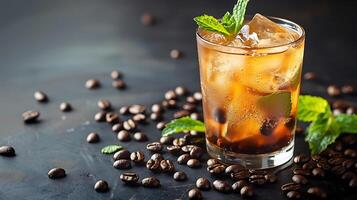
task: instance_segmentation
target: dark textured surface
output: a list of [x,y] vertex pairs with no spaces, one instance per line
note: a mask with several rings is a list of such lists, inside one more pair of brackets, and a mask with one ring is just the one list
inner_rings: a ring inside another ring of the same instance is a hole
[[[157,101],[162,97],[164,91],[180,84],[199,89],[199,84],[194,31],[195,27],[192,17],[205,12],[216,15],[220,15],[233,6],[233,1],[211,0],[182,0],[178,1],[166,0],[148,0],[144,1],[124,0],[117,1],[71,0],[54,1],[40,0],[9,0],[0,2],[0,145],[12,145],[16,150],[17,156],[13,158],[0,158],[0,199],[133,199],[174,199],[180,197],[187,198],[186,194],[198,176],[209,176],[204,168],[198,169],[189,169],[183,165],[176,168],[187,172],[189,180],[184,182],[176,182],[166,174],[157,175],[163,185],[162,189],[133,188],[122,185],[119,179],[120,170],[113,169],[111,156],[101,155],[100,147],[117,142],[116,138],[108,125],[94,123],[93,116],[97,110],[96,103],[99,98],[108,98],[116,108],[131,103],[140,103],[148,105]],[[286,18],[301,24],[307,31],[304,71],[318,71],[325,81],[338,84],[351,83],[357,85],[355,59],[357,55],[355,48],[357,44],[353,22],[357,19],[355,15],[356,1],[346,1],[342,3],[335,1],[301,1],[272,0],[268,1],[252,1],[249,9],[250,13],[260,12],[265,15],[272,15]],[[284,199],[278,188],[290,178],[289,172],[285,171],[279,176],[279,183],[259,188],[255,199]],[[109,74],[114,68],[125,72],[125,80],[129,87],[127,91],[118,91],[112,88]],[[41,111],[41,123],[29,126],[23,125],[20,115],[29,108]],[[347,193],[340,184],[331,183],[324,183],[332,197],[343,195],[342,199],[357,199],[356,194]],[[146,11],[150,11],[158,17],[158,24],[153,27],[143,27],[140,23],[140,15]],[[60,180],[50,180],[47,176],[48,170],[54,167],[64,167],[68,173],[67,177]],[[97,179],[107,180],[111,188],[109,193],[101,194],[94,192],[93,187]],[[84,81],[89,78],[99,78],[104,86],[97,91],[90,91],[84,88]],[[323,85],[303,82],[303,91],[325,96]],[[238,194],[225,195],[212,191],[202,193],[206,199],[240,199]],[[51,101],[47,104],[38,104],[33,98],[33,92],[38,89],[47,92]],[[88,144],[85,140],[88,133],[96,130],[103,140],[97,144]],[[184,51],[184,58],[180,60],[171,60],[168,55],[171,48],[178,48]],[[66,100],[73,105],[75,111],[64,114],[59,111],[59,103]],[[151,126],[146,126],[143,130],[152,141],[158,140],[160,133]],[[309,152],[301,136],[296,139],[296,152]],[[131,151],[144,148],[145,144],[133,141],[124,145]],[[131,170],[137,172],[142,179],[152,173],[142,167],[135,167]]]

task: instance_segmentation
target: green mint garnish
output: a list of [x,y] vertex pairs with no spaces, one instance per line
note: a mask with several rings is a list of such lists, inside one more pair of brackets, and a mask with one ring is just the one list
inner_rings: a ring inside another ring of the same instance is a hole
[[221,20],[219,20],[212,16],[206,15],[202,15],[194,18],[194,20],[200,28],[210,31],[225,35],[226,36],[234,36],[239,32],[243,25],[246,8],[249,1],[250,0],[238,0],[235,6],[234,6],[232,14],[228,12],[223,16]]
[[[353,134],[357,134],[357,115],[352,115],[342,114],[334,116],[328,103],[324,98],[305,95],[300,95],[299,99],[298,114],[297,116],[298,120],[311,123],[307,129],[305,139],[308,143],[312,154],[320,153],[326,149],[331,144],[343,133]],[[181,118],[171,121],[162,132],[163,135],[168,135],[178,133],[185,131],[193,131],[204,132],[205,128],[204,123],[198,120],[194,120],[188,117]],[[273,98],[286,99],[291,96],[283,92],[267,96],[268,99]],[[263,100],[269,102],[272,100]]]
[[110,145],[106,146],[101,149],[101,153],[106,154],[112,154],[122,149],[123,149],[123,147],[119,145]]

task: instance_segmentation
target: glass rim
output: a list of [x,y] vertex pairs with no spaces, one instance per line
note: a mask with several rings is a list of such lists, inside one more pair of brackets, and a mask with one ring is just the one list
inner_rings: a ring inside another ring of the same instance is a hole
[[[293,41],[289,42],[285,44],[275,45],[264,47],[240,47],[230,46],[222,44],[218,44],[210,41],[202,37],[198,32],[199,28],[196,29],[196,36],[202,41],[207,44],[217,47],[229,49],[240,50],[248,51],[255,50],[265,50],[277,48],[281,47],[285,47],[297,44],[305,38],[305,31],[303,27],[296,23],[289,20],[278,17],[270,16],[264,16],[267,17],[269,19],[277,20],[297,27],[301,30],[301,35],[298,31],[299,37]],[[246,15],[246,17],[252,17],[252,15]]]

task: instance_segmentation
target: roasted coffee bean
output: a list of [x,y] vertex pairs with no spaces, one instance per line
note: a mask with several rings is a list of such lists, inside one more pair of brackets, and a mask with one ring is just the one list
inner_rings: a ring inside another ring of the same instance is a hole
[[295,175],[299,175],[310,176],[311,174],[312,173],[308,170],[303,169],[299,168],[297,168],[293,170],[293,174]]
[[100,109],[105,110],[110,110],[111,108],[111,104],[108,100],[104,99],[100,99],[97,103],[97,105]]
[[292,191],[296,191],[301,189],[301,185],[296,183],[289,183],[285,184],[281,186],[281,190],[285,192]]
[[191,158],[197,158],[197,159],[201,157],[203,155],[204,151],[201,147],[195,147],[191,149],[190,154]]
[[166,124],[166,123],[162,121],[163,122],[158,122],[156,126],[157,129],[161,131],[162,130],[165,128]]
[[151,111],[154,113],[159,113],[163,112],[163,109],[161,105],[159,104],[153,104],[151,107]]
[[268,172],[264,170],[252,169],[247,170],[249,171],[250,175],[266,175],[267,173]]
[[94,117],[95,121],[100,122],[104,122],[106,119],[106,115],[107,113],[102,111],[97,113],[96,113]]
[[300,199],[301,198],[301,194],[299,192],[295,191],[289,191],[286,195],[287,198],[290,199]]
[[166,148],[168,152],[169,152],[174,155],[179,155],[182,151],[181,152],[181,147],[180,146],[170,145],[171,146],[167,146],[167,148]]
[[164,94],[166,100],[177,99],[177,96],[175,92],[176,91],[170,90],[166,92],[165,95]]
[[128,131],[132,131],[136,130],[137,126],[136,122],[134,120],[130,119],[127,120],[123,122],[123,128]]
[[148,140],[147,136],[143,133],[141,132],[135,132],[133,136],[136,141],[140,142],[144,142]]
[[67,102],[62,102],[59,107],[62,112],[68,112],[72,110],[72,108],[71,104],[70,104]]
[[145,157],[144,153],[140,151],[135,151],[137,152],[132,152],[130,156],[130,158],[133,162],[138,163],[140,163],[144,161]]
[[187,103],[196,104],[198,103],[196,99],[192,96],[188,96],[187,98],[186,96],[186,101]]
[[355,88],[351,85],[345,85],[341,87],[341,90],[343,94],[345,94],[350,95],[355,94]]
[[174,180],[179,181],[183,181],[187,179],[187,177],[186,173],[185,173],[181,171],[177,171],[179,172],[175,172],[173,176]]
[[48,176],[51,179],[57,179],[64,178],[66,175],[66,173],[64,169],[62,168],[54,168],[50,170],[49,169]]
[[197,120],[201,120],[202,119],[200,114],[196,113],[191,113],[190,116],[191,119]]
[[227,119],[226,118],[226,114],[224,110],[220,108],[216,108],[218,109],[215,109],[214,114],[214,118],[216,122],[223,124],[225,123]]
[[170,136],[162,136],[160,139],[160,143],[165,145],[169,145],[172,144],[172,143],[174,139],[174,137]]
[[207,167],[207,171],[211,174],[214,175],[218,175],[222,174],[225,170],[226,169],[224,165],[222,164],[217,163],[217,164],[210,165]]
[[173,141],[172,145],[173,143],[173,145],[182,147],[186,145],[187,143],[185,139],[183,138],[175,138]]
[[130,114],[134,114],[135,116],[135,114],[144,113],[146,109],[145,106],[136,104],[132,105],[129,107],[129,112]]
[[328,161],[329,164],[334,165],[338,165],[342,164],[345,159],[343,158],[338,157],[336,158],[330,158]]
[[265,136],[270,136],[273,132],[277,125],[277,120],[273,119],[265,119],[263,122],[262,126],[260,128],[260,133]]
[[160,167],[162,171],[167,173],[171,173],[175,171],[175,167],[173,163],[171,162],[173,161],[167,160],[162,160],[160,163]]
[[232,191],[231,185],[224,181],[220,180],[215,180],[212,185],[213,185],[213,188],[219,192],[226,193],[228,193]]
[[250,175],[248,170],[242,170],[240,171],[235,173],[231,173],[230,175],[232,179],[236,181],[238,180],[247,179]]
[[40,113],[36,111],[32,111],[31,110],[24,112],[22,115],[22,116],[24,123],[30,124],[28,123],[33,123],[37,122],[38,119],[40,115]]
[[113,81],[112,82],[112,87],[113,87],[117,89],[121,90],[126,88],[126,83],[122,80],[115,80]]
[[356,151],[352,149],[346,149],[344,152],[344,154],[346,157],[355,158],[357,155]]
[[345,160],[342,164],[342,165],[344,168],[349,169],[353,167],[354,163],[354,161],[350,159]]
[[302,168],[306,170],[310,170],[314,168],[315,167],[315,163],[313,162],[309,162],[311,161],[308,162],[303,164],[302,167]]
[[175,91],[176,95],[181,96],[189,94],[189,90],[186,88],[182,86],[179,86],[175,88]]
[[136,122],[141,123],[147,122],[146,121],[146,116],[143,114],[137,114],[135,115],[134,115],[132,119]]
[[357,113],[357,109],[354,107],[350,107],[346,109],[346,114],[350,115],[355,114]]
[[87,89],[95,89],[100,87],[100,82],[98,80],[94,79],[90,79],[86,81],[85,86]]
[[157,122],[163,120],[163,117],[161,113],[151,113],[150,115],[150,119],[153,121]]
[[308,180],[306,179],[307,178],[301,175],[295,175],[293,176],[292,177],[292,181],[298,184],[307,184],[308,182]]
[[136,173],[130,172],[126,172],[122,174],[121,173],[120,178],[124,183],[129,184],[136,184],[138,182],[139,178],[139,177]]
[[276,175],[271,173],[269,173],[264,176],[264,177],[266,180],[266,182],[271,183],[275,183],[277,180],[278,179]]
[[144,178],[141,182],[141,184],[143,187],[152,188],[156,188],[161,186],[159,185],[161,185],[159,180],[157,178],[153,177],[146,177],[148,178]]
[[2,156],[9,157],[13,157],[17,154],[15,154],[15,149],[13,147],[9,146],[1,146],[0,149],[0,155]]
[[108,191],[109,190],[109,186],[107,182],[103,180],[100,180],[96,182],[94,186],[94,190],[97,192],[104,193]]
[[123,130],[123,124],[121,123],[117,123],[112,126],[112,130],[114,133],[118,133],[119,131]]
[[193,95],[194,99],[197,101],[202,101],[202,99],[203,97],[201,92],[195,92]]
[[196,181],[196,187],[200,189],[201,190],[210,190],[211,186],[211,185],[210,181],[206,178],[201,177],[202,178],[198,178]]
[[148,160],[146,164],[146,168],[153,171],[159,171],[161,169],[160,164],[161,160],[157,159],[152,159]]
[[160,161],[164,159],[164,158],[160,153],[156,153],[152,155],[151,158],[151,159],[155,160],[159,160]]
[[337,100],[332,103],[332,108],[335,109],[339,109],[343,110],[348,109],[346,108],[350,105],[344,100]]
[[195,104],[187,103],[185,103],[182,107],[183,109],[189,112],[193,112],[197,110],[195,109],[197,109]]
[[349,183],[349,187],[352,188],[356,188],[357,186],[357,177],[355,177],[351,179]]
[[334,97],[340,96],[341,92],[340,88],[335,85],[331,85],[327,87],[327,92],[329,96]]
[[177,160],[178,164],[182,165],[183,164],[187,164],[188,160],[192,158],[191,157],[189,154],[183,154],[179,156]]
[[216,159],[212,158],[207,160],[207,165],[209,166],[214,164],[221,163]]
[[240,191],[241,196],[244,197],[250,197],[254,196],[254,189],[250,186],[244,186]]
[[94,132],[90,133],[87,135],[86,141],[89,143],[96,143],[100,141],[100,138],[98,134]]
[[192,200],[199,200],[203,199],[201,191],[195,188],[190,190],[189,189],[188,195],[189,199]]
[[113,159],[116,160],[123,159],[130,160],[130,152],[128,150],[124,149],[125,150],[120,150],[116,152],[113,156]]
[[303,154],[298,154],[300,155],[295,156],[293,160],[295,164],[296,163],[307,163],[305,162],[309,161],[309,157]]
[[173,59],[178,59],[182,57],[182,52],[180,50],[176,49],[172,49],[170,52],[170,57]]
[[160,152],[162,149],[163,148],[161,143],[157,142],[155,142],[147,144],[146,148],[148,148],[146,149],[152,152]]
[[226,174],[229,175],[232,173],[236,173],[245,169],[245,167],[243,167],[243,166],[239,164],[234,164],[236,165],[231,165],[226,168],[225,171]]
[[331,168],[331,172],[336,175],[340,175],[344,173],[346,170],[342,165],[337,165]]
[[113,167],[117,169],[129,169],[131,168],[131,164],[130,160],[122,159],[118,159],[120,160],[116,160],[113,164]]
[[106,122],[110,124],[114,124],[119,122],[120,121],[119,117],[116,113],[110,112],[106,114]]
[[114,80],[122,78],[123,75],[122,72],[115,70],[113,70],[110,75],[113,80],[114,78]]
[[314,197],[321,198],[325,198],[327,197],[327,193],[320,188],[318,187],[310,187],[309,189],[308,187],[307,193],[312,196]]
[[144,13],[141,17],[141,21],[142,25],[147,26],[151,26],[155,24],[156,20],[154,16],[150,13]]
[[343,114],[343,110],[339,109],[334,109],[333,111],[333,115],[336,116],[342,114]]
[[130,114],[129,113],[129,107],[127,106],[123,106],[119,109],[119,113],[122,115]]
[[317,162],[316,165],[317,167],[322,168],[322,169],[327,171],[331,169],[331,164],[330,166],[326,160],[321,160]]
[[240,180],[236,182],[232,185],[233,192],[234,191],[235,192],[240,192],[241,188],[245,187],[243,186],[247,186],[249,185],[247,181],[245,180]]
[[187,166],[191,168],[197,168],[201,166],[200,161],[196,159],[192,158],[187,161]]
[[[186,153],[190,153],[190,152],[193,148],[198,147],[196,145],[192,145],[188,144],[190,145],[185,145],[181,147],[182,152]],[[182,138],[183,139],[186,141],[186,139]]]
[[118,140],[124,142],[130,141],[131,139],[131,137],[128,131],[124,130],[122,130],[118,132],[117,137]]
[[173,116],[174,118],[175,119],[176,119],[188,116],[190,115],[190,112],[186,110],[182,110],[175,112]]
[[[317,154],[313,155],[311,155],[312,162],[313,161],[318,162],[321,158],[321,156]],[[310,162],[311,162],[311,161],[310,160]]]
[[266,183],[265,175],[252,175],[250,176],[249,177],[249,182],[256,185],[262,185]]
[[317,74],[314,72],[306,72],[303,76],[305,80],[315,80],[317,78]]
[[350,171],[348,171],[344,173],[341,177],[342,180],[347,180],[348,181],[356,177],[357,177],[357,176],[354,172]]
[[48,97],[47,96],[44,92],[40,91],[36,91],[34,94],[34,97],[36,101],[41,102],[41,103],[46,102],[48,101]]

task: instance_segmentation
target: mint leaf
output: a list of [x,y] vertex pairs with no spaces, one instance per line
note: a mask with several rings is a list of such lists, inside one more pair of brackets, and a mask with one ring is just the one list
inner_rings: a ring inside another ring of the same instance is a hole
[[279,116],[287,117],[290,115],[291,109],[291,93],[289,92],[277,92],[279,93],[274,93],[263,97],[258,100],[258,103],[259,107],[269,113]]
[[101,149],[101,153],[106,154],[112,154],[122,149],[123,149],[123,147],[119,145],[110,145],[106,146]]
[[171,122],[165,125],[167,126],[163,129],[162,134],[164,136],[170,135],[175,133],[179,133],[185,131],[191,131],[204,132],[205,130],[204,123],[198,120],[191,119],[190,117],[185,117],[177,119],[171,121]]
[[306,122],[310,122],[314,121],[318,119],[319,114],[327,112],[331,113],[331,111],[328,102],[324,99],[320,97],[316,97],[307,95],[300,95],[299,98],[299,102],[297,118],[302,121]]
[[346,133],[357,133],[357,116],[355,113],[354,115],[340,114],[335,117],[338,124],[339,124],[341,132]]
[[250,0],[238,0],[236,5],[234,6],[233,11],[233,16],[235,20],[235,26],[234,33],[237,34],[239,32],[243,25],[244,19],[245,14],[247,5],[249,1]]
[[222,17],[221,22],[222,24],[228,32],[233,33],[235,28],[235,20],[230,13],[231,12],[226,12],[226,14]]
[[205,29],[210,31],[219,33],[224,35],[229,36],[230,34],[226,29],[215,17],[206,15],[202,15],[202,16],[195,17],[194,20],[198,25],[200,28]]

